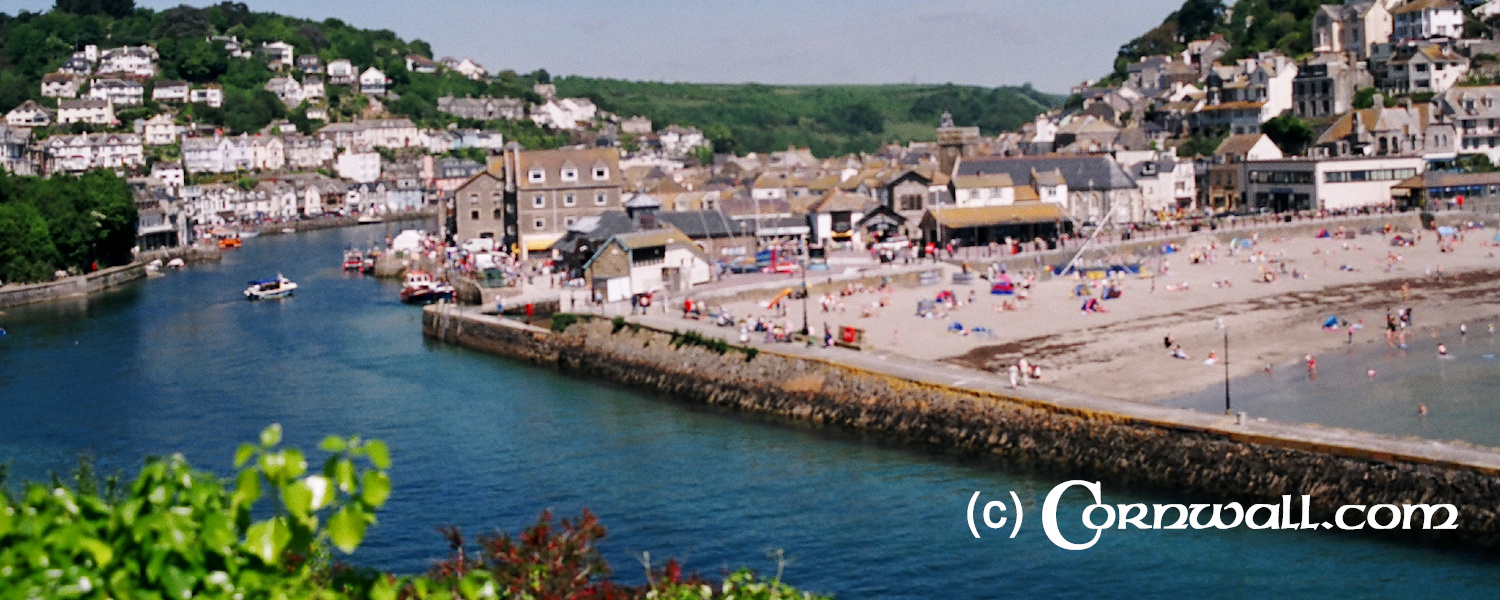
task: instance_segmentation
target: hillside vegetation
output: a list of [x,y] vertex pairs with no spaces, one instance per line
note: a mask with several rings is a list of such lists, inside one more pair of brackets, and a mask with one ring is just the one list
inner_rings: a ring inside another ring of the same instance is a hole
[[1311,19],[1323,4],[1342,5],[1343,0],[1238,0],[1230,10],[1222,0],[1186,0],[1179,9],[1166,17],[1162,24],[1121,47],[1115,65],[1115,78],[1123,78],[1126,66],[1144,56],[1175,53],[1184,49],[1187,42],[1217,33],[1222,34],[1231,45],[1231,51],[1219,60],[1226,63],[1261,52],[1275,50],[1295,59],[1312,52]]
[[[523,74],[501,69],[490,82],[477,82],[449,72],[431,75],[408,73],[403,59],[410,53],[433,57],[433,48],[421,39],[406,41],[390,30],[363,30],[336,19],[314,21],[252,11],[243,3],[225,2],[203,8],[184,6],[163,11],[135,8],[131,0],[62,0],[48,13],[0,14],[0,111],[32,98],[54,107],[54,100],[40,98],[40,77],[56,69],[72,52],[92,43],[102,48],[146,44],[159,49],[159,78],[222,84],[226,103],[221,110],[200,105],[180,108],[182,117],[225,126],[232,133],[257,131],[274,120],[288,117],[304,132],[320,124],[305,120],[302,109],[288,109],[262,87],[274,74],[258,59],[232,59],[210,35],[236,36],[247,50],[278,39],[294,45],[297,55],[316,54],[326,62],[345,57],[362,69],[372,65],[386,72],[399,99],[385,103],[390,113],[411,118],[421,126],[440,127],[458,119],[437,112],[436,99],[442,95],[515,97],[538,103],[532,84],[552,81],[545,69]],[[587,96],[603,109],[623,116],[646,115],[659,127],[674,123],[700,127],[721,141],[719,149],[743,152],[785,149],[788,145],[809,146],[819,154],[875,150],[882,142],[931,139],[940,114],[950,109],[959,125],[979,125],[987,134],[1012,129],[1059,103],[1059,98],[1025,87],[992,89],[949,85],[796,86],[666,84],[570,77],[557,81],[561,96]],[[569,142],[568,136],[536,127],[528,122],[460,123],[496,129],[529,148],[553,147]],[[356,119],[368,105],[363,96],[330,86],[329,109],[337,120]],[[145,107],[121,111],[122,122],[149,116],[162,108],[149,101]]]
[[617,80],[568,77],[556,81],[559,95],[589,97],[602,109],[624,116],[641,115],[651,118],[657,127],[672,123],[700,127],[716,142],[716,150],[737,152],[782,150],[790,146],[806,146],[819,156],[877,149],[885,141],[933,140],[941,113],[950,110],[957,124],[979,126],[987,135],[1014,129],[1045,111],[1060,106],[1060,98],[1034,90],[1029,86],[988,89],[974,86],[942,85],[865,85],[775,86],[756,84],[698,84],[638,82]]

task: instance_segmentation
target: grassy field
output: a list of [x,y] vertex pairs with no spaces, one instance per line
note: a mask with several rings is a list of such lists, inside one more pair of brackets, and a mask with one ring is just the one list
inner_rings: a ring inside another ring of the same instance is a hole
[[720,151],[731,150],[739,153],[781,150],[789,146],[810,147],[818,156],[877,150],[882,143],[933,139],[942,112],[951,111],[958,126],[978,125],[986,135],[1015,129],[1041,112],[1060,106],[1062,98],[1025,87],[987,88],[951,85],[855,85],[773,86],[757,84],[701,84],[645,82],[571,77],[556,80],[559,96],[590,98],[602,109],[624,116],[642,115],[651,119],[657,128],[673,123],[699,127],[718,143]]

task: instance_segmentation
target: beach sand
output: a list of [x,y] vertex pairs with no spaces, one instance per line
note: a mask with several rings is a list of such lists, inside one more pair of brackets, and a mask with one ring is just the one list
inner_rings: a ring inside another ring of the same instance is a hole
[[[959,268],[948,265],[943,284],[918,288],[860,292],[840,297],[845,309],[822,312],[817,293],[809,300],[811,329],[820,335],[824,324],[865,329],[866,350],[921,358],[999,373],[1022,356],[1041,367],[1044,385],[1115,398],[1148,402],[1199,390],[1223,381],[1224,364],[1203,364],[1210,351],[1224,357],[1224,331],[1218,328],[1220,319],[1229,331],[1230,376],[1253,374],[1267,367],[1304,369],[1303,357],[1348,346],[1347,328],[1326,332],[1321,325],[1331,314],[1353,323],[1364,320],[1352,339],[1354,344],[1385,344],[1386,310],[1410,305],[1416,335],[1457,340],[1459,323],[1468,323],[1469,336],[1483,336],[1500,311],[1500,259],[1494,229],[1470,230],[1452,252],[1440,252],[1433,232],[1425,232],[1416,246],[1392,247],[1384,235],[1361,235],[1354,239],[1263,238],[1252,248],[1231,254],[1225,245],[1210,249],[1208,237],[1190,240],[1177,253],[1147,260],[1144,266],[1156,275],[1117,280],[1123,297],[1102,302],[1108,312],[1087,314],[1079,310],[1085,299],[1073,295],[1079,280],[1065,276],[1037,281],[1016,311],[996,310],[1013,296],[990,295],[988,281],[977,279],[970,285],[948,283]],[[943,317],[923,318],[916,315],[917,301],[934,297],[948,289],[962,302]],[[725,305],[737,318],[772,315],[761,303],[738,302]],[[774,319],[801,328],[801,301],[793,301],[787,316]],[[1192,359],[1173,359],[1162,341],[1170,334]],[[1390,251],[1402,257],[1389,272],[1385,265]],[[1259,282],[1266,269],[1278,273],[1274,283]],[[1214,257],[1192,265],[1194,249]],[[1305,276],[1298,279],[1282,274],[1281,263]],[[1402,283],[1410,285],[1410,300],[1402,302]],[[718,329],[718,336],[737,337],[733,329]],[[949,332],[956,321],[969,333]],[[1162,257],[1167,261],[1167,273],[1159,273]],[[980,326],[993,334],[972,333]],[[1184,284],[1188,291],[1167,291]],[[976,302],[966,303],[972,289]]]

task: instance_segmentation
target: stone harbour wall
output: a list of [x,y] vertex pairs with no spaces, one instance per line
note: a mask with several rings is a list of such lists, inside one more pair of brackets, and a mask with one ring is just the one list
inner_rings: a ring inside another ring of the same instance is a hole
[[44,283],[0,287],[0,307],[15,306],[63,298],[87,296],[146,278],[144,263],[137,263],[109,268],[85,275],[72,276]]
[[424,334],[445,342],[661,394],[679,401],[726,407],[844,429],[881,434],[902,441],[991,456],[1021,467],[1064,472],[1120,486],[1141,486],[1246,502],[1278,503],[1282,495],[1310,495],[1314,522],[1332,519],[1338,507],[1347,504],[1447,503],[1459,507],[1458,531],[1370,531],[1493,550],[1500,547],[1500,516],[1495,499],[1500,496],[1500,476],[1485,469],[1421,463],[1350,454],[1348,448],[1323,448],[1153,422],[1104,413],[1067,409],[1032,401],[926,384],[819,360],[762,352],[752,355],[733,347],[722,355],[692,343],[674,347],[672,334],[629,325],[619,329],[604,319],[576,323],[562,333],[430,306],[423,317]]

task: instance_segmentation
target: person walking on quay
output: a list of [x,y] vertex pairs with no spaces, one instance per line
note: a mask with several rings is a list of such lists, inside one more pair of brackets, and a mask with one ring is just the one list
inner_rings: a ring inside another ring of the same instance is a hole
[[1011,389],[1016,389],[1019,384],[1019,376],[1020,368],[1015,364],[1013,363],[1008,366],[1009,383]]

